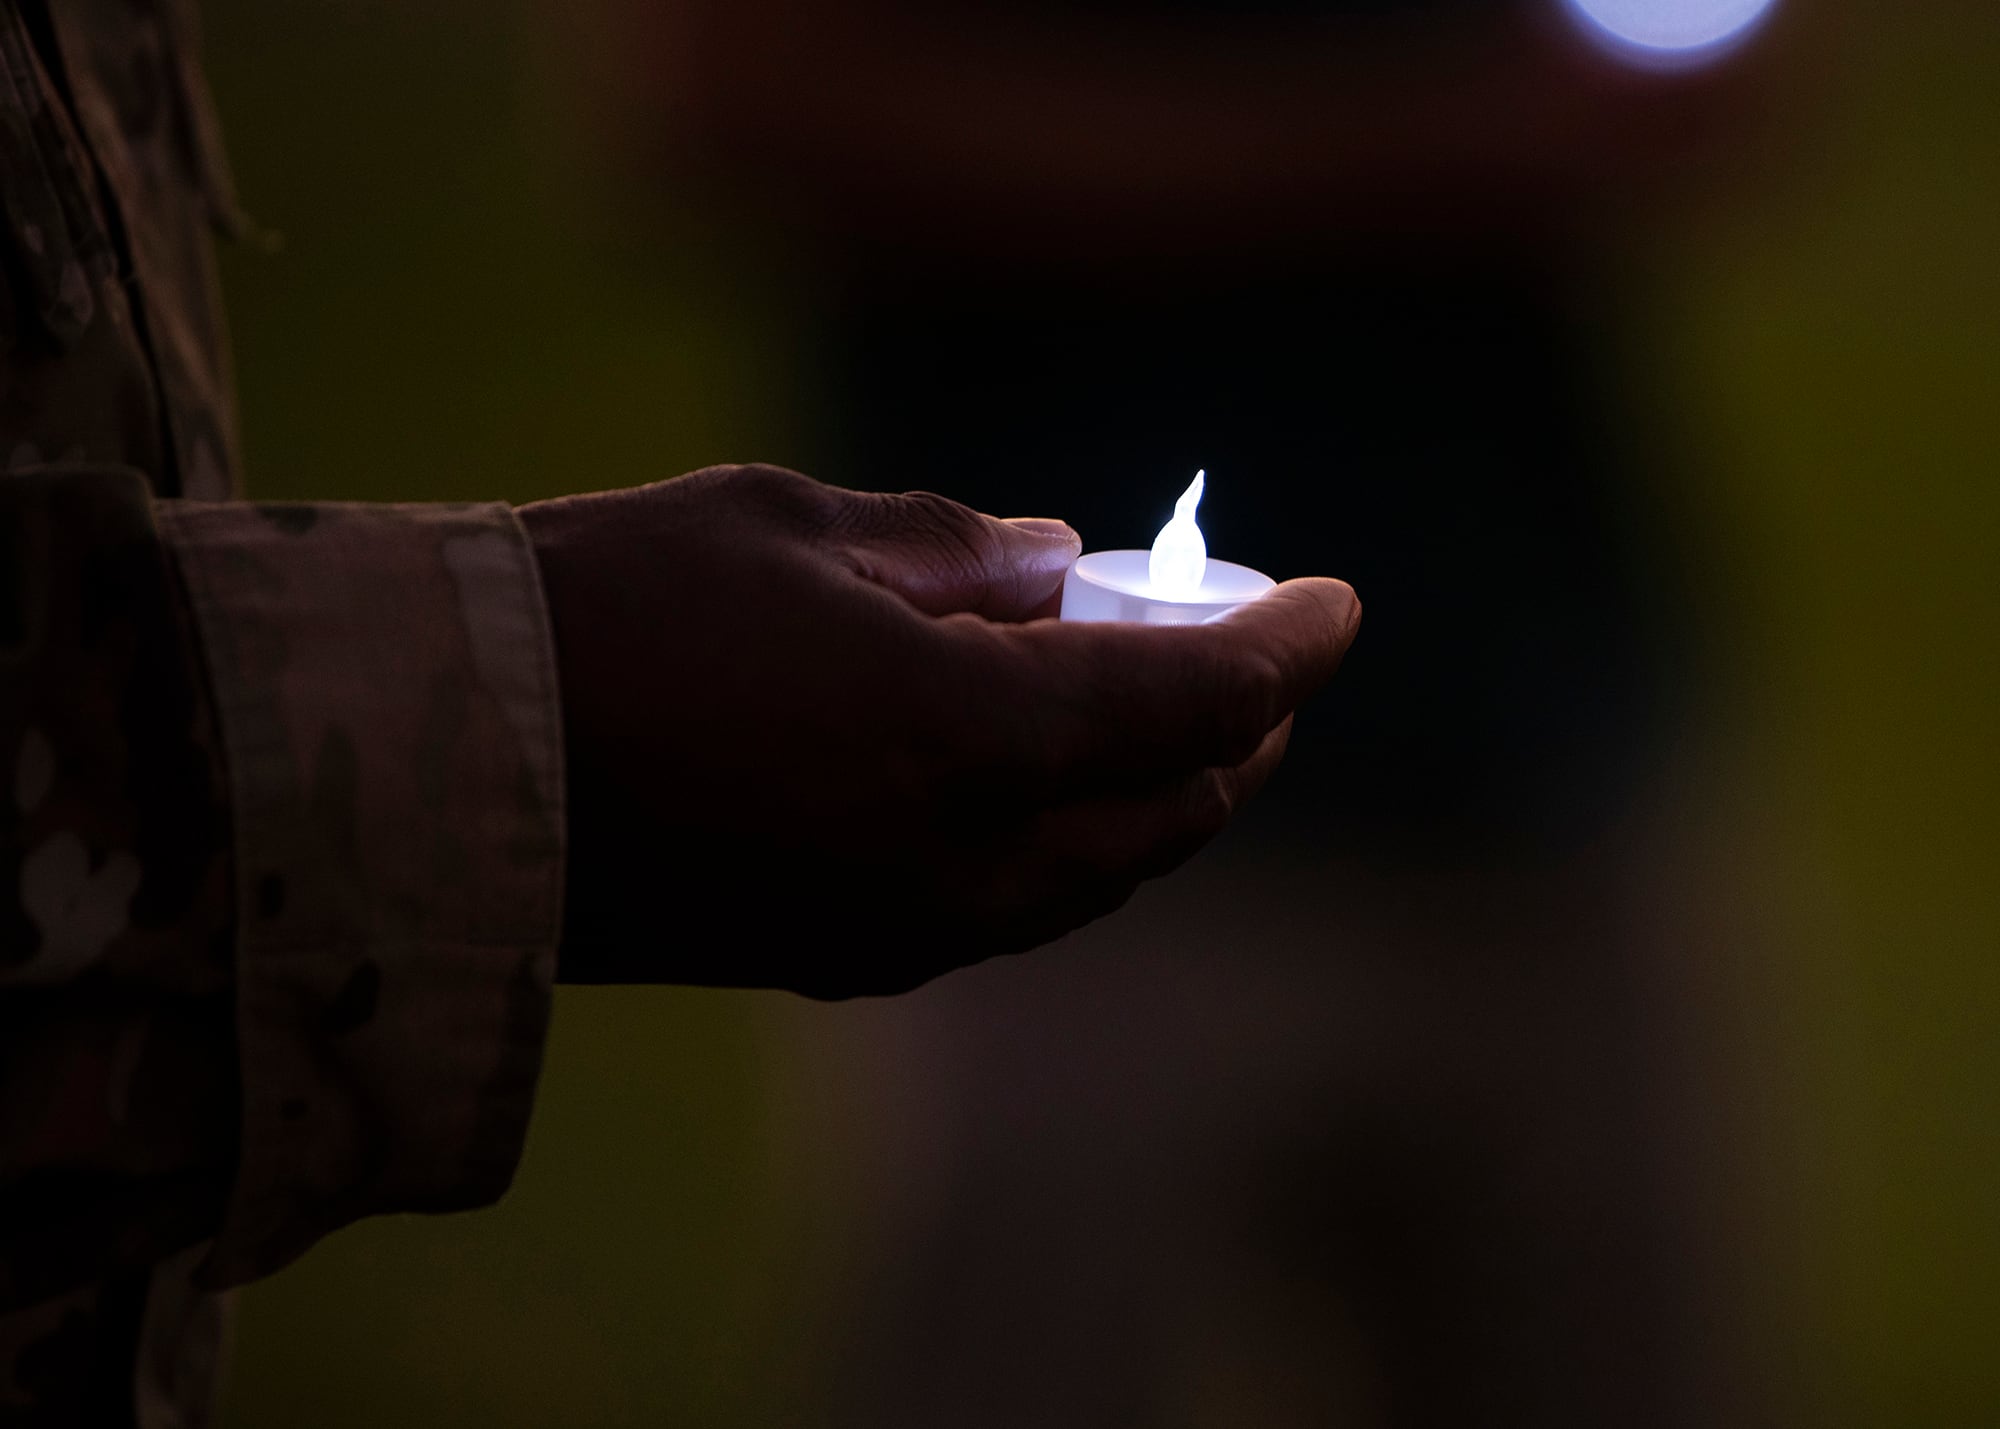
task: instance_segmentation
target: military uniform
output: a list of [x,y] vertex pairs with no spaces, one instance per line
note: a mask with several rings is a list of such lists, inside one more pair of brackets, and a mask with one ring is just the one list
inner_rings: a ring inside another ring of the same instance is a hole
[[198,65],[190,0],[0,0],[0,819],[0,1424],[198,1425],[209,1419],[227,1288],[283,1266],[329,1230],[373,1212],[471,1207],[500,1195],[516,1163],[539,1065],[560,919],[563,837],[560,719],[548,622],[528,541],[506,505],[255,504],[234,500],[239,465],[210,234],[242,227]]

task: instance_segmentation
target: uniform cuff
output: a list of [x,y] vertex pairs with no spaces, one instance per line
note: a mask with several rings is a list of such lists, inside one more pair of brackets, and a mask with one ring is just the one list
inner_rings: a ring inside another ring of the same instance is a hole
[[210,1284],[235,1284],[282,1267],[327,1232],[369,1213],[454,1210],[489,1203],[508,1187],[525,1134],[549,1011],[563,878],[562,747],[552,639],[530,544],[508,506],[160,503],[160,527],[183,575],[212,685],[229,779],[237,867],[239,1031],[243,1102],[240,1158],[221,1234],[202,1274]]

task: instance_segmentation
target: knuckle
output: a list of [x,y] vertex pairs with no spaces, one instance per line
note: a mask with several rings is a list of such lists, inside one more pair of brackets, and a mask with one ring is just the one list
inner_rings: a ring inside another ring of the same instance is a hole
[[1225,780],[1212,769],[1190,778],[1176,788],[1163,826],[1132,871],[1145,878],[1161,877],[1179,867],[1219,835],[1233,816],[1234,804]]
[[1183,786],[1180,795],[1180,825],[1187,837],[1193,840],[1195,848],[1205,844],[1222,832],[1234,814],[1234,801],[1224,776],[1216,770],[1206,770]]
[[790,469],[758,463],[711,468],[696,475],[709,478],[726,487],[734,499],[751,504],[772,515],[815,527],[827,524],[846,493]]
[[935,493],[915,491],[892,498],[902,531],[931,550],[940,559],[962,569],[981,569],[991,564],[997,552],[997,539],[988,522],[970,508]]

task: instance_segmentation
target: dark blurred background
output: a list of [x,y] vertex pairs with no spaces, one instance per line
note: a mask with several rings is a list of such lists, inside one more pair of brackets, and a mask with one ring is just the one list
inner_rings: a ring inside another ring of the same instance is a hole
[[248,208],[283,244],[226,254],[254,496],[524,499],[761,458],[859,487],[927,487],[1003,513],[1065,515],[1093,548],[1145,544],[1196,465],[1208,467],[1210,551],[1272,571],[1352,578],[1369,609],[1350,667],[1304,718],[1279,784],[1197,864],[1061,946],[876,1005],[696,991],[565,990],[518,1187],[491,1213],[364,1224],[244,1297],[228,1413],[234,1424],[1986,1425],[2000,1420],[1997,1001],[2000,612],[1987,587],[2000,544],[2000,28],[1987,5],[1785,0],[1736,51],[1671,75],[1594,44],[1564,0],[1504,4],[826,6],[529,0],[207,0],[208,55]]

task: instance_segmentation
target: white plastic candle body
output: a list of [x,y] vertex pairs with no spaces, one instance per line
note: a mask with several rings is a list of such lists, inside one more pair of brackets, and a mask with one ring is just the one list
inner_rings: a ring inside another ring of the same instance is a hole
[[1066,621],[1129,621],[1153,624],[1194,624],[1209,620],[1263,595],[1276,584],[1271,578],[1243,566],[1207,559],[1200,586],[1188,591],[1161,592],[1154,584],[1149,573],[1150,551],[1120,550],[1083,555],[1070,569],[1064,583],[1061,618]]

